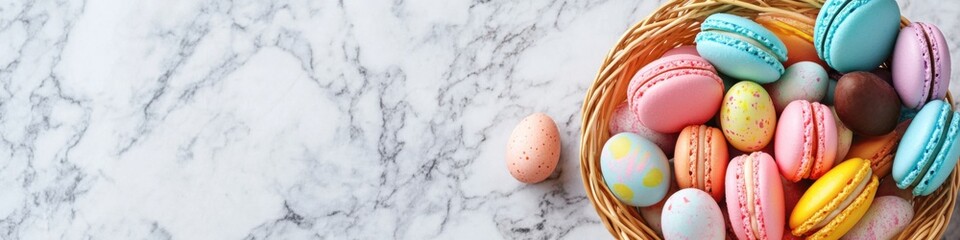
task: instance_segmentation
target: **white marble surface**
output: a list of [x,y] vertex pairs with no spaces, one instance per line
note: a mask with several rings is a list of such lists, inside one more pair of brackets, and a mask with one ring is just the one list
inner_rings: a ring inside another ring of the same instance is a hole
[[[0,2],[0,239],[459,239],[526,238],[600,239],[609,237],[584,194],[577,163],[581,101],[604,55],[626,28],[661,4],[656,1],[519,1],[503,2],[448,0],[422,1],[99,1],[12,1]],[[508,175],[502,158],[507,136],[519,119],[535,111],[547,112],[559,123],[563,147],[560,168],[547,182],[531,185],[520,184]],[[940,24],[952,46],[960,46],[959,4],[931,1],[901,1],[905,16]],[[960,59],[960,51],[953,51],[953,59]]]

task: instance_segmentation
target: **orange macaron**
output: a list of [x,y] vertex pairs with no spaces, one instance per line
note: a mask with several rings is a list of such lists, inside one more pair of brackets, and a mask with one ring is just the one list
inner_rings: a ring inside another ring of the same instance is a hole
[[692,125],[684,128],[679,135],[674,154],[674,167],[677,184],[680,188],[698,188],[708,193],[718,202],[724,196],[724,180],[728,159],[728,152],[724,135],[719,129],[703,125]]

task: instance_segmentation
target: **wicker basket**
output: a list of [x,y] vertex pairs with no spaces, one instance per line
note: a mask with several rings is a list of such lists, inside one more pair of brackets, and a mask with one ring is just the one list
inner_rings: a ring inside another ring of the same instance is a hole
[[[761,12],[778,12],[783,14],[815,16],[822,5],[823,0],[772,0],[764,1],[750,0],[746,1],[724,0],[673,0],[666,3],[645,19],[629,28],[607,55],[594,82],[587,92],[582,108],[582,117],[580,151],[581,176],[588,196],[606,227],[618,239],[661,239],[658,235],[643,222],[635,208],[626,205],[617,200],[606,187],[600,174],[599,156],[603,145],[609,137],[608,121],[617,105],[625,100],[627,85],[638,69],[657,58],[666,51],[680,45],[691,45],[699,29],[699,23],[712,13],[725,12],[748,17],[752,17]],[[960,186],[960,178],[954,170],[947,183],[929,196],[914,199],[915,217],[908,227],[899,235],[898,239],[939,239],[949,223]],[[906,19],[901,19],[902,27],[909,23]]]

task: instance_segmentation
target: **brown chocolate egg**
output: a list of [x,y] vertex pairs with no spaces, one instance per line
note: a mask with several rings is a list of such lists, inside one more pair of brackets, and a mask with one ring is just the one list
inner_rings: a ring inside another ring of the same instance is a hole
[[839,80],[835,92],[835,106],[839,119],[850,129],[861,136],[879,136],[893,131],[898,121],[900,110],[900,100],[894,89],[877,75],[867,72],[852,72],[842,76]]

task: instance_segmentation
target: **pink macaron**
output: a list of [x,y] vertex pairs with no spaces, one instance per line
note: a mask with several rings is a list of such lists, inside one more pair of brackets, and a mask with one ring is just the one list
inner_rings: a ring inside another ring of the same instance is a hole
[[918,109],[927,102],[944,98],[949,86],[951,71],[951,59],[946,40],[940,30],[932,24],[918,22],[914,22],[900,30],[893,53],[891,66],[892,70],[893,85],[904,106],[909,108]]
[[699,56],[688,54],[679,53],[666,56],[651,62],[636,73],[630,83],[627,90],[627,100],[631,110],[636,113],[641,123],[648,128],[661,133],[676,133],[682,130],[685,126],[702,124],[710,120],[719,110],[724,90],[722,81],[711,64]]
[[835,120],[829,107],[816,102],[809,102],[805,100],[796,100],[787,105],[780,117],[775,135],[774,150],[780,172],[786,179],[795,182],[804,179],[817,179],[831,169],[837,156],[838,140],[838,134]]
[[774,160],[769,154],[762,152],[754,152],[748,155],[742,155],[732,159],[727,169],[725,184],[726,203],[731,227],[739,239],[781,239],[785,228],[785,214],[784,195],[780,175]]

